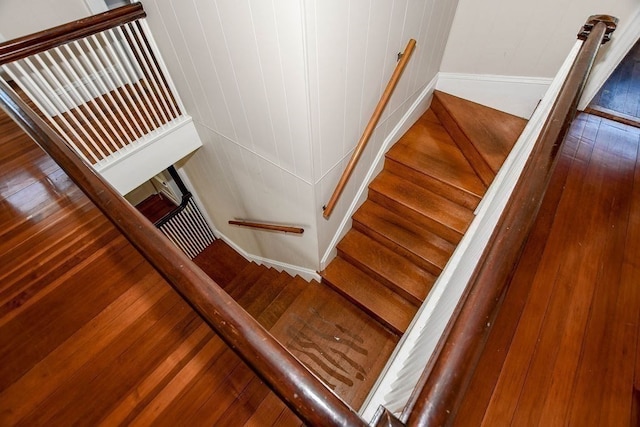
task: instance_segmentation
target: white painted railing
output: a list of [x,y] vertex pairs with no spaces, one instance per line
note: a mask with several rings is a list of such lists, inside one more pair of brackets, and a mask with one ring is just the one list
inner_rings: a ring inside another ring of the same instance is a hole
[[[9,55],[8,60],[2,60],[0,78],[12,80],[36,110],[64,139],[78,154],[100,172],[105,171],[128,156],[179,128],[191,123],[191,118],[187,115],[145,20],[141,6],[128,6],[137,17],[113,25],[94,19],[95,31],[87,30],[85,25],[80,36],[73,35],[82,22],[73,23],[0,45],[0,49]],[[202,143],[198,140],[187,145],[189,150],[179,150],[169,164],[175,162]],[[26,55],[19,53],[12,58],[10,50],[12,42],[18,49],[29,50]],[[186,135],[197,138],[195,131],[182,129],[179,140],[184,140]],[[169,165],[164,164],[152,170],[146,180]],[[61,39],[53,42],[47,40],[48,32]],[[28,37],[36,40],[29,45]],[[120,189],[133,189],[126,185]],[[121,167],[117,173],[123,174]]]
[[408,401],[421,375],[458,303],[509,198],[562,86],[583,42],[577,41],[505,162],[476,210],[476,216],[436,283],[400,342],[362,407],[360,413],[366,421],[372,419],[378,407],[382,405],[395,414],[399,415]]

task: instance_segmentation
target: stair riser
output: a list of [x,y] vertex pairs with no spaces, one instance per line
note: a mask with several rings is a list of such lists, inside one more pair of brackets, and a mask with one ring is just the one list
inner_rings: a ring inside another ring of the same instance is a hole
[[481,198],[473,194],[448,184],[435,178],[404,165],[390,158],[385,158],[385,170],[402,177],[424,188],[428,189],[432,192],[448,199],[473,211],[480,202]]
[[441,273],[442,268],[429,260],[425,259],[385,237],[366,225],[356,220],[353,220],[352,227],[380,243],[409,260],[421,268],[437,276]]
[[323,277],[322,282],[341,295],[360,309],[366,313],[386,328],[392,332],[396,334],[401,335],[406,331],[406,327],[402,327],[400,328],[393,324],[389,322],[383,317],[379,315],[368,307],[360,303],[360,301],[355,297],[346,292],[338,285],[333,283],[329,280]]
[[349,254],[342,250],[338,247],[338,256],[342,258],[372,277],[374,279],[388,287],[392,291],[416,306],[422,303],[423,299],[411,294],[401,287],[378,273]]
[[429,230],[444,239],[454,244],[458,244],[463,235],[445,225],[425,216],[420,213],[389,197],[370,188],[368,194],[369,199],[393,211],[400,216],[402,216],[422,225]]

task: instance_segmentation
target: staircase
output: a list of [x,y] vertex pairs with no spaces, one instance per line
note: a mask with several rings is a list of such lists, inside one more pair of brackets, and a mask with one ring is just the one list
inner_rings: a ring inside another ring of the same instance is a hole
[[353,407],[360,407],[398,342],[398,336],[385,328],[340,295],[316,281],[308,283],[303,279],[246,260],[221,240],[216,240],[193,260],[245,309],[253,317],[327,386]]
[[352,217],[353,226],[337,246],[338,256],[320,273],[324,282],[398,335],[404,333],[419,307],[426,297],[473,219],[475,209],[526,124],[525,120],[436,90],[431,107],[387,153],[383,171],[370,183],[368,198]]

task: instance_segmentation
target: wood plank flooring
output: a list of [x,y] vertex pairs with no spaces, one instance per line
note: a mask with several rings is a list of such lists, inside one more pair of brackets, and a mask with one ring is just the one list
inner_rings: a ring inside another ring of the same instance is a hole
[[469,389],[458,413],[455,424],[463,426],[528,425],[550,426],[565,425],[583,426],[588,425],[616,426],[639,425],[638,411],[640,308],[640,129],[582,113],[574,122],[533,232],[515,274]]
[[640,39],[631,49],[592,100],[589,107],[595,110],[593,114],[599,114],[598,110],[613,117],[618,116],[636,123],[636,127],[640,122]]
[[[296,426],[302,423],[202,321],[60,170],[4,113],[0,114],[0,425],[137,425]],[[209,254],[201,254],[197,262],[251,314],[269,329],[338,394],[357,409],[399,339],[336,293],[317,283],[309,284],[300,279],[248,262],[218,241]]]
[[634,126],[640,127],[640,39],[632,48],[615,70],[591,102],[586,111],[587,112]]

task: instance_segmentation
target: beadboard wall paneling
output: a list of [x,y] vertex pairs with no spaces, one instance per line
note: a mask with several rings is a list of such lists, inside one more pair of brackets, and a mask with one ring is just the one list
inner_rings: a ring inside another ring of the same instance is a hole
[[[183,167],[216,227],[248,253],[305,268],[318,269],[320,259],[388,134],[405,114],[417,95],[438,71],[457,2],[439,0],[144,0],[149,22],[188,111],[193,116],[205,147],[185,161]],[[417,49],[337,209],[330,221],[323,220],[322,210],[394,69],[398,52],[402,51],[411,37],[417,40]],[[236,217],[273,222],[289,222],[306,227],[302,238],[231,228],[225,222]]]
[[[268,255],[270,259],[297,266],[311,266],[316,262],[316,241],[315,218],[311,209],[300,209],[306,206],[313,206],[313,190],[311,185],[240,145],[230,141],[200,124],[197,128],[204,146],[181,164],[181,169],[187,176],[207,212],[219,231],[248,253],[257,256]],[[230,219],[239,219],[269,222],[304,227],[304,235],[282,235],[274,232],[256,231],[227,224]]]
[[397,63],[397,54],[404,50],[409,39],[414,38],[417,42],[416,49],[351,179],[330,219],[318,217],[319,253],[324,254],[383,143],[391,131],[405,114],[423,88],[431,81],[439,70],[450,27],[455,13],[456,3],[439,0],[409,0],[387,1],[353,0],[306,0],[305,5],[309,69],[311,122],[316,190],[316,212],[321,213],[322,207],[328,200],[362,133]]
[[637,0],[614,0],[606,2],[595,0],[567,1],[541,0],[534,2],[522,0],[460,0],[442,66],[442,71],[457,73],[540,77],[553,77],[556,73],[574,44],[577,32],[584,23],[587,17],[594,14],[610,14],[620,18],[620,26],[625,25],[638,7]]

